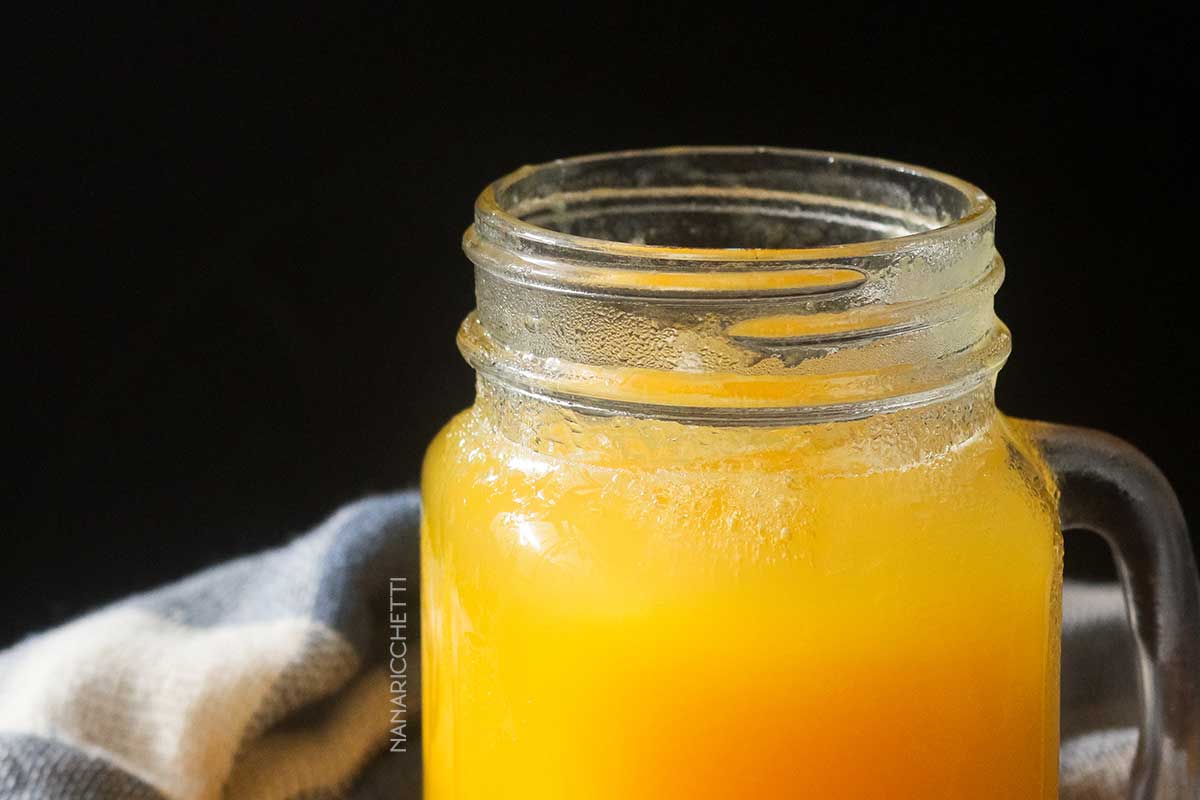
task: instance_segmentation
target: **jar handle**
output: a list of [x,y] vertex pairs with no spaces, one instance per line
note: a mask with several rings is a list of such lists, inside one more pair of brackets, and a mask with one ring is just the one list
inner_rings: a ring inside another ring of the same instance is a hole
[[1129,784],[1131,800],[1180,800],[1200,797],[1200,586],[1183,512],[1170,485],[1153,463],[1133,446],[1113,436],[1094,430],[1034,422],[1029,428],[1056,477],[1061,493],[1059,509],[1062,527],[1088,529],[1101,535],[1112,549],[1125,594],[1127,611],[1136,644],[1141,720],[1138,744]]

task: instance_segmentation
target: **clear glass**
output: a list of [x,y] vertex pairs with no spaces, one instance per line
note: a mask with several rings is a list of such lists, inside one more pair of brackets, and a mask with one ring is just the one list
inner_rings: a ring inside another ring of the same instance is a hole
[[[422,601],[426,798],[450,798],[1056,798],[1062,510],[1074,522],[1102,528],[1084,498],[1113,496],[1131,522],[1112,537],[1123,557],[1142,643],[1146,721],[1135,785],[1138,797],[1188,797],[1197,770],[1195,674],[1196,585],[1181,519],[1170,517],[1170,491],[1134,468],[1094,480],[1084,434],[1009,420],[995,410],[992,387],[1010,343],[991,306],[1004,269],[993,245],[994,206],[979,189],[949,176],[892,162],[823,153],[752,148],[688,148],[591,156],[519,170],[484,190],[464,245],[476,268],[477,308],[460,330],[460,347],[479,374],[477,404],[451,421],[430,447],[423,476]],[[1119,492],[1141,475],[1141,507]],[[1053,464],[1072,496],[1060,504]]]

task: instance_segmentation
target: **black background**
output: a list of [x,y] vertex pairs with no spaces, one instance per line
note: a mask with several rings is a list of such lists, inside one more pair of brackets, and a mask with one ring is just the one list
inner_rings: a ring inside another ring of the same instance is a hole
[[[1009,268],[997,307],[1016,335],[1014,355],[1000,378],[999,401],[1007,412],[1105,428],[1134,442],[1164,467],[1193,522],[1200,518],[1197,440],[1190,383],[1196,379],[1195,303],[1192,297],[1195,149],[1181,117],[1195,102],[1194,24],[1162,9],[1059,18],[988,5],[945,12],[908,4],[819,18],[797,4],[785,18],[738,7],[718,17],[705,5],[660,5],[631,15],[594,3],[586,16],[518,19],[513,8],[441,4],[376,13],[290,9],[284,16],[66,14],[9,28],[15,94],[4,106],[5,128],[17,138],[5,153],[6,309],[10,490],[0,558],[0,645],[99,603],[282,540],[353,497],[416,483],[423,446],[448,417],[472,401],[472,379],[452,344],[456,327],[472,304],[471,272],[458,244],[483,184],[520,165],[583,152],[671,144],[767,144],[841,150],[912,161],[957,174],[985,188],[999,203],[998,242]],[[1069,547],[1068,568],[1104,573],[1095,543]]]

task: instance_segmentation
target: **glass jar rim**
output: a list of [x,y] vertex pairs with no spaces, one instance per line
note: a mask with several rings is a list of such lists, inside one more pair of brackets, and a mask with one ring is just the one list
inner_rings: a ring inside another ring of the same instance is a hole
[[481,377],[534,397],[592,411],[714,424],[773,424],[844,419],[947,399],[993,378],[1009,352],[1008,332],[995,317],[992,300],[1004,273],[994,242],[995,203],[971,183],[937,171],[883,159],[811,150],[757,147],[677,147],[603,153],[526,166],[494,182],[481,193],[462,244],[475,267],[477,308],[459,331],[459,347]]
[[[542,250],[556,261],[575,257],[582,261],[614,260],[624,267],[637,268],[640,264],[684,270],[773,265],[780,268],[905,251],[965,235],[995,219],[995,202],[979,187],[947,173],[894,160],[821,150],[754,146],[678,146],[597,153],[524,166],[492,182],[478,195],[475,205],[476,228],[499,231],[501,236],[519,247],[525,257],[535,259]],[[499,199],[517,183],[552,170],[627,160],[677,157],[726,156],[763,156],[841,164],[870,169],[901,179],[921,179],[965,200],[965,210],[939,225],[897,236],[801,247],[708,247],[647,244],[593,237],[555,230],[524,219]]]

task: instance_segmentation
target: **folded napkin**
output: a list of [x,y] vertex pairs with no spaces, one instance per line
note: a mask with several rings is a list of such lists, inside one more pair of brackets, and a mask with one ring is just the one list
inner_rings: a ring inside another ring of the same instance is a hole
[[[367,499],[340,510],[316,529],[281,548],[227,563],[165,588],[129,598],[49,632],[33,636],[0,655],[0,798],[7,800],[209,800],[311,800],[420,798],[420,705],[417,599],[419,506],[415,492]],[[1114,586],[1068,585],[1064,611],[1062,797],[1073,800],[1121,798],[1136,739],[1136,687],[1131,644],[1120,593]]]

